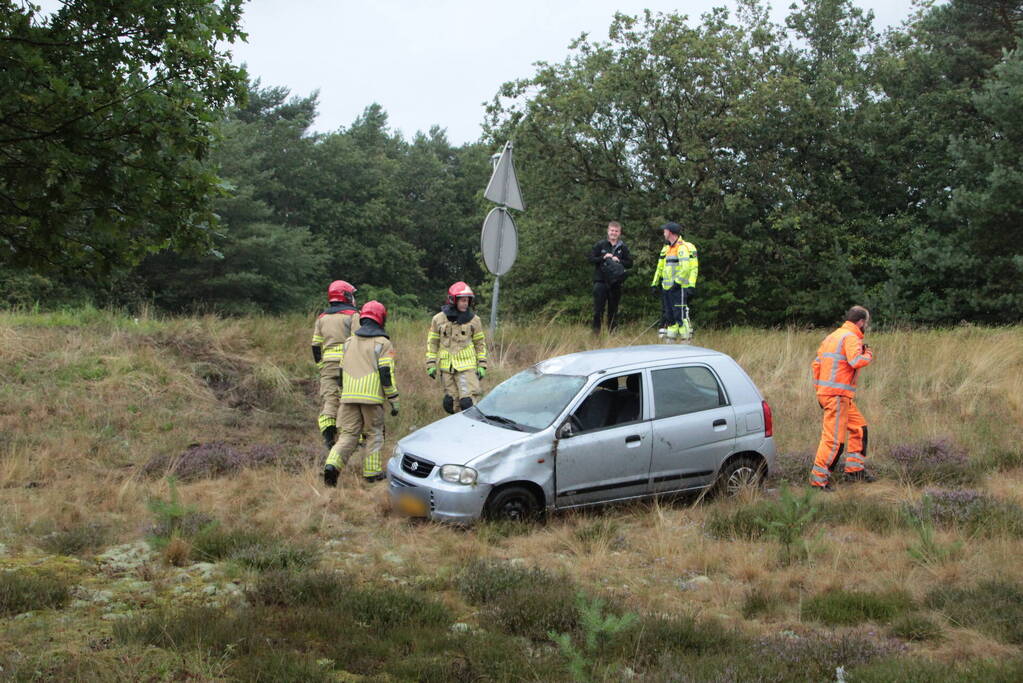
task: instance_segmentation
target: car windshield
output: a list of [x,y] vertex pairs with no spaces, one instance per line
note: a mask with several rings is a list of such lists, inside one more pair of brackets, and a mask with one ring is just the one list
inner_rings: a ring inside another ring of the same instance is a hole
[[471,415],[511,429],[520,428],[530,431],[538,431],[550,425],[585,383],[586,377],[543,373],[534,368],[530,368],[515,375],[496,387],[478,403],[478,411],[472,411]]

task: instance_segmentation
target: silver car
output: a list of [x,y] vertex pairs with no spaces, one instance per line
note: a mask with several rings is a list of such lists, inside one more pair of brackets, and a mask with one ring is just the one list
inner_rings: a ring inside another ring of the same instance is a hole
[[771,409],[747,374],[728,354],[693,346],[661,345],[594,350],[547,359],[499,384],[475,406],[424,427],[400,440],[386,468],[393,505],[406,514],[468,524],[479,518],[526,519],[557,510],[718,486],[728,494],[761,482],[776,464]]

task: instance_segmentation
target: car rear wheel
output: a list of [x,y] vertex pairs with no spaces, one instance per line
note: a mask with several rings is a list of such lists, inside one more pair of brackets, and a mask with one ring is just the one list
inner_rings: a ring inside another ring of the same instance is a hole
[[717,482],[718,492],[726,496],[733,497],[745,491],[759,488],[763,483],[765,473],[763,463],[751,457],[744,456],[729,461],[722,469]]
[[536,519],[539,513],[540,506],[536,495],[527,488],[519,486],[511,486],[500,490],[491,497],[486,506],[487,518],[494,520],[529,521]]

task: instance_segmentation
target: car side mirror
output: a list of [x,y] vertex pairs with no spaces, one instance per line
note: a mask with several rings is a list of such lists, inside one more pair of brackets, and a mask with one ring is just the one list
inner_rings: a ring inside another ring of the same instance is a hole
[[574,435],[574,431],[572,425],[571,420],[568,420],[559,427],[556,433],[556,438],[561,439],[568,438]]

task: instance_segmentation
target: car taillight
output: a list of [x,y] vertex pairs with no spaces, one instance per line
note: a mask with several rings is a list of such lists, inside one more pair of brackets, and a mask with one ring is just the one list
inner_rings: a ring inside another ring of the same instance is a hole
[[765,437],[773,437],[773,418],[771,409],[766,400],[762,401],[763,414],[765,429]]

